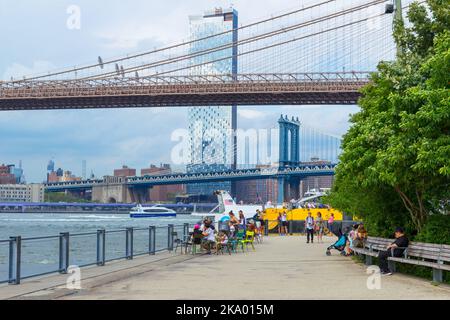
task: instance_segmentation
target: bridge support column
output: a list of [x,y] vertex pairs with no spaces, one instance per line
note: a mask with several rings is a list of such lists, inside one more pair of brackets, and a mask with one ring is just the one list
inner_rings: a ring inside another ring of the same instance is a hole
[[299,199],[300,197],[300,179],[298,178],[291,178],[289,181],[289,192],[288,194],[289,200],[292,199]]
[[281,178],[281,177],[277,179],[278,185],[278,195],[277,202],[278,204],[282,204],[284,201],[284,194],[285,190],[284,186],[285,182],[284,178]]
[[130,190],[129,191],[131,202],[140,203],[145,203],[149,201],[150,200],[149,193],[149,188],[147,187],[132,187],[128,189]]

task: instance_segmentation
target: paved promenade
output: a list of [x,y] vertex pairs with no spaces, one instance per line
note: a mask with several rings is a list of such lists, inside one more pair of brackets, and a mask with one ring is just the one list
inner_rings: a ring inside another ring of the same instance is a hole
[[339,256],[335,250],[332,256],[325,256],[325,248],[335,239],[327,238],[325,244],[305,244],[305,237],[293,236],[291,237],[270,237],[262,244],[256,246],[256,251],[230,255],[201,255],[194,257],[190,255],[176,256],[166,253],[150,257],[137,258],[132,261],[121,261],[102,267],[87,268],[82,270],[82,289],[73,291],[65,288],[65,275],[59,275],[30,280],[19,286],[0,286],[0,299],[12,298],[17,299],[224,299],[228,300],[249,299],[441,299],[450,299],[450,287],[445,285],[436,286],[425,280],[399,274],[381,277],[381,290],[369,290],[366,284],[368,276],[364,265],[356,263],[351,259]]

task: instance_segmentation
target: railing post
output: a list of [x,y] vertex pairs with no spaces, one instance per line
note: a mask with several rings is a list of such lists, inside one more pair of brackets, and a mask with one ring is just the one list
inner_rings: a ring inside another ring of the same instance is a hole
[[173,224],[169,224],[168,227],[168,251],[173,251],[173,236],[174,226]]
[[156,238],[156,230],[155,226],[150,226],[149,229],[149,255],[155,255],[156,249],[156,242],[155,244]]
[[100,266],[104,266],[105,264],[105,230],[103,229],[99,230],[97,230],[97,265]]
[[269,235],[269,220],[264,220],[264,235],[267,236]]
[[69,233],[65,232],[66,233],[60,233],[59,238],[59,272],[63,274],[68,272],[67,271],[69,266]]
[[21,276],[21,236],[17,236],[15,237],[10,237],[9,246],[9,284],[13,284],[17,285],[20,284]]
[[187,238],[189,234],[189,223],[184,223],[183,232],[183,239],[181,240],[186,241]]
[[126,259],[131,260],[133,259],[133,229],[132,227],[130,228],[126,228]]

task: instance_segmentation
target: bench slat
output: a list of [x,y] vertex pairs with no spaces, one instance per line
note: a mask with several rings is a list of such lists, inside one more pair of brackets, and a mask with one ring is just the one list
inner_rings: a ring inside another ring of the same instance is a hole
[[413,259],[409,259],[393,257],[388,258],[388,260],[409,264],[423,266],[429,267],[437,269],[450,271],[450,265],[440,264],[432,262],[424,261]]

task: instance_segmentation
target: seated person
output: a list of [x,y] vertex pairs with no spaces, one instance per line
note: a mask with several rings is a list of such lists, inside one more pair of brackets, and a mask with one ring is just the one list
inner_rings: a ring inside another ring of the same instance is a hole
[[217,238],[216,253],[217,255],[219,251],[225,247],[229,246],[228,245],[228,238],[226,234],[226,232],[222,231],[218,234]]
[[401,257],[409,244],[409,239],[405,235],[404,229],[400,227],[397,227],[394,236],[396,240],[388,246],[386,251],[380,251],[378,256],[379,260],[379,265],[381,272],[381,274],[386,275],[390,275],[393,273],[389,269],[387,261],[388,257]]
[[208,224],[205,224],[205,229],[202,234],[203,234],[204,238],[203,239],[203,248],[205,248],[206,249],[208,254],[211,254],[211,249],[214,247],[215,243],[215,231],[212,225],[212,223]]
[[234,238],[235,237],[236,229],[234,225],[233,224],[229,224],[229,236],[230,238]]
[[357,229],[353,240],[353,247],[360,248],[364,248],[368,235],[368,233],[363,224],[360,224]]
[[193,238],[193,244],[195,245],[199,245],[201,244],[202,236],[203,238],[202,232],[200,228],[200,225],[196,224],[194,227],[192,238]]
[[256,226],[253,220],[249,220],[249,223],[247,225],[247,231],[255,232],[256,228]]
[[354,243],[355,237],[356,239],[357,230],[359,226],[358,224],[354,224],[348,235],[348,244],[346,248],[346,254],[348,255],[352,255],[353,253]]

